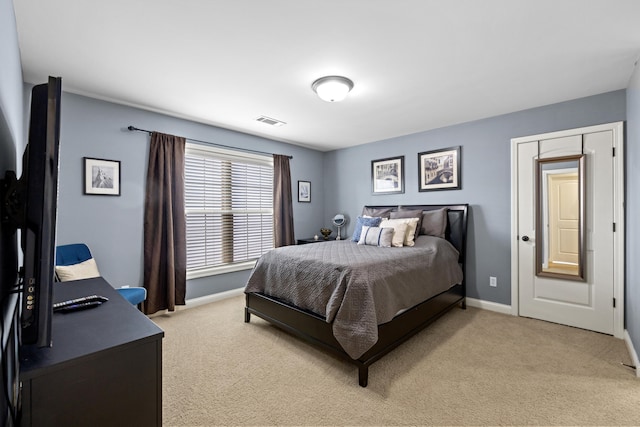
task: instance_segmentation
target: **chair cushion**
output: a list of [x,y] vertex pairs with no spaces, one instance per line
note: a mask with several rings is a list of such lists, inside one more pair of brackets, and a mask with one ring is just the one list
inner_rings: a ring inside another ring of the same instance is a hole
[[118,288],[117,291],[126,299],[133,305],[138,305],[146,299],[146,289],[142,287],[128,287],[126,288]]
[[91,258],[87,260],[73,265],[60,265],[55,267],[55,271],[57,276],[61,282],[91,278],[98,277],[100,276],[95,260]]

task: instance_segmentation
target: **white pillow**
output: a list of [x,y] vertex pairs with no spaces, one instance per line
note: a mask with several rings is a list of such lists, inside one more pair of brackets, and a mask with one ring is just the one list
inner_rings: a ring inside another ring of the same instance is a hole
[[381,229],[383,227],[382,224],[385,223],[384,228],[393,228],[394,232],[393,233],[391,244],[392,247],[403,247],[404,242],[407,229],[407,224],[399,222],[389,223],[383,220],[383,221],[380,225]]
[[[415,232],[419,219],[420,218],[408,218],[386,219],[383,218],[382,222],[380,223],[380,227],[392,227],[397,230],[394,234],[394,243],[403,235],[403,240],[402,245],[407,246],[414,246],[415,242],[414,243]],[[406,228],[402,235],[401,231],[396,227],[402,224],[404,224]],[[398,235],[397,239],[395,234],[399,234]]]
[[91,278],[98,277],[100,276],[95,260],[91,258],[83,262],[77,264],[66,266],[56,266],[55,268],[56,274],[61,282]]
[[360,239],[357,244],[360,245],[369,245],[383,247],[392,247],[392,239],[395,231],[392,227],[384,228],[364,226],[363,225]]

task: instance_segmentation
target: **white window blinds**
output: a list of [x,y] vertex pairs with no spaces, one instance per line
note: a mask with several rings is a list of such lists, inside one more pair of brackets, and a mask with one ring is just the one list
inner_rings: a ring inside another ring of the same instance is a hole
[[185,202],[187,233],[187,271],[190,278],[199,277],[226,271],[233,271],[233,266],[246,266],[248,261],[254,261],[265,252],[273,248],[273,159],[269,156],[263,156],[187,143],[185,162]]

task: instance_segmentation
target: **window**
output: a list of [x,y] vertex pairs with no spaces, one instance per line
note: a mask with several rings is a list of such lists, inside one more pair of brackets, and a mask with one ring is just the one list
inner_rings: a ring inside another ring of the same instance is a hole
[[185,202],[187,237],[187,279],[250,268],[262,254],[273,248],[273,157],[258,155],[201,145],[187,143],[185,161]]

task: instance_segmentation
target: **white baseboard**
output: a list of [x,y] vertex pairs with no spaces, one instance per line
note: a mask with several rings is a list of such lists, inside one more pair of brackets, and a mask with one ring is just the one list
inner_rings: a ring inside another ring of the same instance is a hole
[[239,288],[217,293],[196,298],[186,300],[186,304],[183,309],[187,308],[191,308],[218,301],[233,297],[240,295],[244,293],[244,287]]
[[[185,300],[185,306],[176,306],[174,311],[180,311],[196,307],[214,302],[241,295],[244,293],[244,287],[239,288],[217,293],[200,297]],[[167,310],[163,310],[148,316],[150,318],[161,315],[167,314],[169,312]]]
[[487,310],[510,315],[512,314],[512,310],[510,305],[507,305],[488,301],[466,297],[465,300],[468,306]]
[[[244,292],[244,287],[201,297],[186,300],[186,305],[177,307],[175,308],[185,310],[183,309],[191,308],[206,304],[240,295]],[[505,314],[512,314],[511,307],[512,306],[503,304],[477,299],[466,297],[466,304],[472,307],[484,309]]]
[[636,370],[636,376],[640,379],[640,364],[637,352],[636,351],[631,340],[631,338],[627,330],[625,328],[624,333],[624,340],[626,344],[634,366],[636,367],[635,372]]

